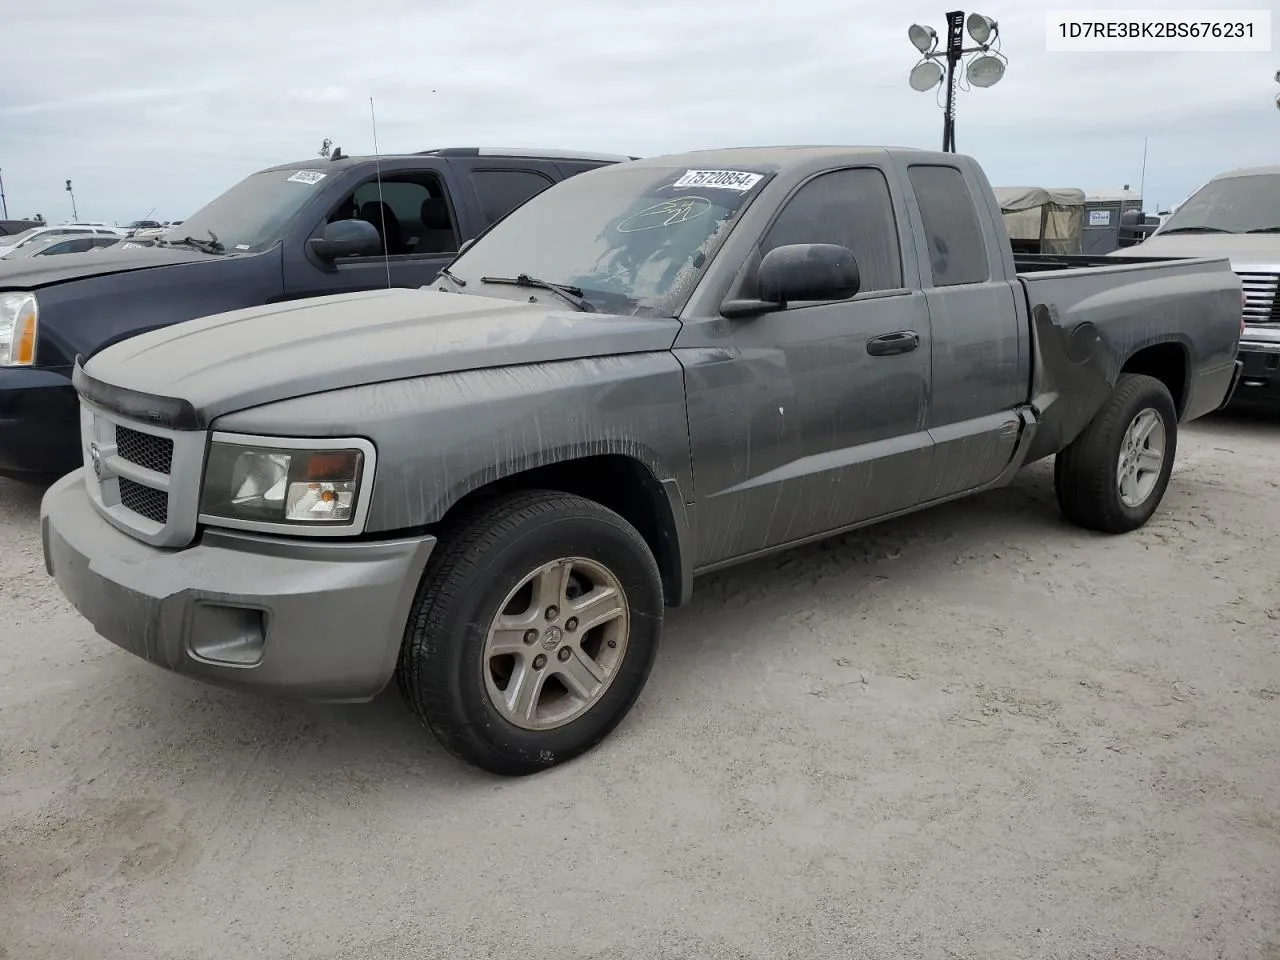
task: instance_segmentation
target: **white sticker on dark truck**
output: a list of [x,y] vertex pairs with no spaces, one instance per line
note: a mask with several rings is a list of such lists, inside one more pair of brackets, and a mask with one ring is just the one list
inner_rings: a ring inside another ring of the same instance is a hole
[[325,178],[327,174],[317,171],[302,170],[296,172],[287,178],[287,182],[299,182],[307,184],[314,184]]
[[686,171],[672,186],[676,189],[695,187],[732,190],[739,192],[746,192],[750,190],[764,178],[762,174],[741,171],[725,170],[691,170]]

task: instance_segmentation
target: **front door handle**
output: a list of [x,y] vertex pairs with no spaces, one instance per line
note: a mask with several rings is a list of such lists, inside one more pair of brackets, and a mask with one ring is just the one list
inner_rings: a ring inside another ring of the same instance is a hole
[[912,352],[920,346],[920,337],[915,331],[906,330],[871,338],[867,343],[867,352],[873,356],[892,356]]

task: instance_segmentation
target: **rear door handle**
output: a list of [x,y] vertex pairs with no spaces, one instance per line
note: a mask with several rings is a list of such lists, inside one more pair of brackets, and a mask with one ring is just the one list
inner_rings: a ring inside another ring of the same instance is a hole
[[869,339],[866,349],[871,356],[892,356],[912,352],[920,346],[920,337],[916,332],[908,330],[888,334]]

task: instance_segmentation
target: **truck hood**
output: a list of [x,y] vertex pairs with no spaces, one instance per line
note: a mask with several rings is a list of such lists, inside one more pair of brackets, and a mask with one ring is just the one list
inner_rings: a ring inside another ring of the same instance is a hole
[[182,248],[143,247],[120,249],[117,244],[100,251],[24,258],[19,260],[0,260],[0,290],[9,289],[31,290],[71,281],[176,264],[220,259],[216,256]]
[[1117,257],[1157,257],[1228,258],[1233,268],[1270,266],[1280,271],[1280,234],[1210,234],[1175,234],[1167,236],[1155,235],[1139,244],[1114,251],[1108,256]]
[[87,361],[83,371],[97,383],[155,397],[168,397],[190,405],[195,425],[205,426],[220,415],[276,401],[356,386],[473,369],[549,362],[670,349],[679,330],[679,321],[577,312],[548,305],[419,289],[391,289],[316,298],[213,315],[152,331],[110,346]]

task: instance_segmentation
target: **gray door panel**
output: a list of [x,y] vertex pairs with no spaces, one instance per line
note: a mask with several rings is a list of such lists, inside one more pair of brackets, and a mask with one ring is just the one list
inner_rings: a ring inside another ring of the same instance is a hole
[[[698,564],[704,565],[776,546],[907,508],[919,501],[929,473],[933,442],[926,428],[929,381],[929,319],[923,295],[905,294],[789,310],[734,324],[731,347],[723,351],[675,351],[685,364],[690,426],[698,501]],[[921,346],[910,352],[880,357],[867,353],[869,339],[906,330],[916,332]]]
[[907,174],[914,190],[925,249],[920,250],[932,335],[931,399],[927,425],[936,446],[927,499],[943,497],[973,489],[997,478],[1008,464],[1015,450],[1019,422],[1013,412],[1028,394],[1015,293],[1010,281],[991,269],[990,219],[980,215],[964,174],[957,168],[932,165],[909,165]]

